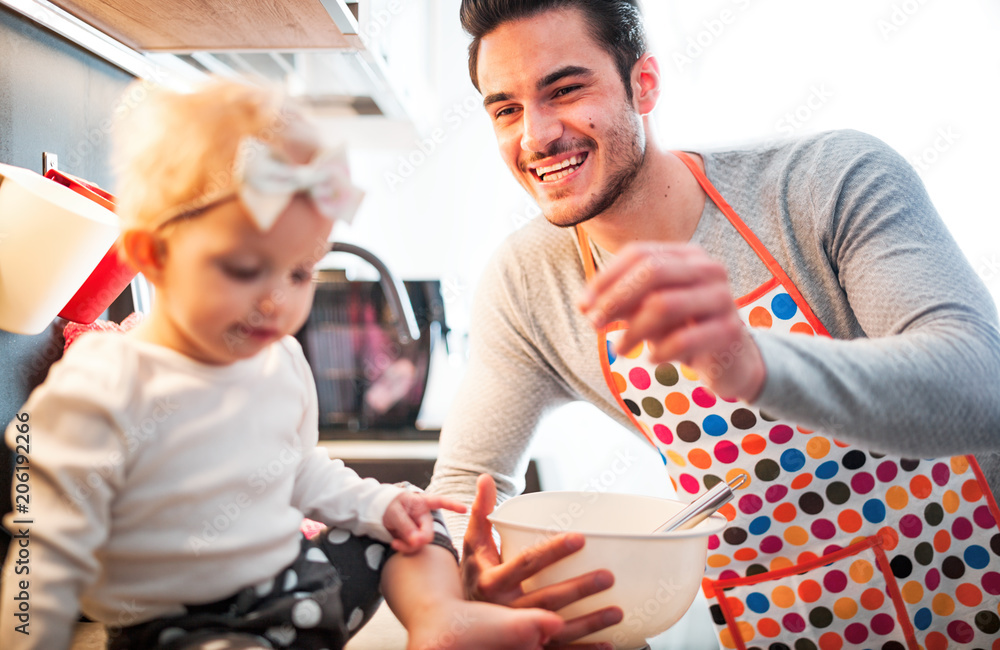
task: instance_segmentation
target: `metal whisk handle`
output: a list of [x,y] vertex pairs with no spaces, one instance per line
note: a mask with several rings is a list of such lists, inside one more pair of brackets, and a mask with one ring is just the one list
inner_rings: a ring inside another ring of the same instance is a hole
[[731,500],[734,496],[733,490],[739,488],[746,480],[746,475],[741,474],[727,482],[721,482],[703,494],[655,530],[653,534],[691,528],[705,519]]

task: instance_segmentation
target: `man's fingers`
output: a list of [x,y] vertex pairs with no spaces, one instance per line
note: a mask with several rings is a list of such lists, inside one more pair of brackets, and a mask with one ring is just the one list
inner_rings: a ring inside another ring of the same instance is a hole
[[466,539],[469,540],[470,534],[479,539],[486,537],[492,539],[492,526],[486,517],[494,511],[496,500],[496,487],[492,477],[486,474],[481,474],[477,480],[475,497],[470,512],[470,518],[466,533]]
[[470,510],[470,516],[463,542],[463,558],[470,558],[478,554],[487,553],[495,562],[499,562],[499,556],[492,535],[492,525],[486,517],[491,514],[495,506],[496,498],[496,488],[492,477],[486,474],[482,474],[478,477],[476,495]]
[[[576,640],[594,632],[614,625],[622,621],[624,617],[623,611],[617,607],[610,607],[567,621],[561,631],[552,637],[552,641],[556,647],[561,647],[561,644],[569,644]],[[582,646],[572,645],[567,650],[578,650]],[[603,647],[598,645],[590,647]]]
[[496,501],[496,486],[492,476],[486,474],[482,474],[477,478],[476,489],[476,495],[472,505],[471,514],[482,521],[485,521],[485,517],[492,513],[495,507]]
[[583,294],[578,301],[578,305],[584,312],[595,302],[599,295],[606,292],[630,273],[637,273],[641,276],[660,268],[671,268],[670,262],[700,257],[708,258],[703,249],[699,246],[686,243],[666,242],[651,242],[647,241],[628,244],[621,249],[611,262],[598,273],[589,283]]
[[591,279],[578,301],[578,306],[581,310],[586,312],[594,306],[600,296],[621,279],[642,258],[649,255],[652,251],[650,244],[639,244],[637,245],[624,247],[611,262]]
[[[654,342],[651,346],[651,361],[658,362],[677,360],[691,366],[698,357],[711,358],[712,353],[724,350],[731,356],[741,350],[732,350],[733,344],[740,342],[739,323],[728,319],[715,318],[690,325]],[[730,368],[720,365],[715,371],[706,373],[706,379],[714,380]]]
[[715,393],[721,397],[746,400],[752,402],[758,397],[766,378],[766,370],[760,352],[747,328],[735,318],[717,318],[679,331],[672,336],[653,345],[650,360],[655,363],[675,358],[693,368]]
[[597,328],[619,319],[630,320],[633,315],[642,308],[651,295],[660,290],[690,287],[695,290],[718,283],[728,289],[728,278],[724,267],[718,262],[704,255],[674,256],[671,260],[649,257],[641,259],[628,269],[620,273],[615,280],[596,293],[591,307],[584,312]]
[[638,307],[629,322],[629,326],[618,346],[618,353],[625,353],[643,340],[657,342],[686,327],[693,326],[700,322],[734,313],[736,309],[727,284],[716,283],[708,286],[703,285],[654,291],[648,294]]
[[566,581],[530,592],[515,601],[511,606],[520,607],[533,607],[557,611],[568,605],[581,599],[609,588],[614,584],[614,577],[608,570],[598,570]]
[[507,559],[490,575],[490,583],[507,587],[518,585],[524,580],[534,575],[544,568],[567,556],[583,547],[585,538],[579,533],[564,533],[523,551],[513,558]]

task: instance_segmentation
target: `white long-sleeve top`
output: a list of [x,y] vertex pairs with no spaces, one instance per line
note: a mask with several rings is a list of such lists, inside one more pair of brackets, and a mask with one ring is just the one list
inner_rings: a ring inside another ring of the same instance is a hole
[[[221,367],[204,365],[174,351],[120,334],[89,333],[73,344],[20,411],[28,416],[28,512],[9,514],[4,523],[13,534],[28,529],[26,573],[16,573],[20,540],[11,546],[0,589],[0,648],[68,648],[78,611],[110,626],[125,626],[183,611],[180,604],[213,602],[273,576],[297,557],[302,516],[387,541],[392,539],[381,522],[386,508],[402,489],[362,478],[318,447],[317,395],[310,369],[296,340],[288,336],[250,359]],[[15,616],[22,579],[27,581],[30,636],[14,630],[21,622]],[[18,442],[17,419],[7,430],[7,444],[13,449]]]

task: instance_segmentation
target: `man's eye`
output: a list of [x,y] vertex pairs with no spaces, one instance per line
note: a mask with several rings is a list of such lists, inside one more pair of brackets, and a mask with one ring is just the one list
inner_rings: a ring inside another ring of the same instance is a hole
[[508,107],[498,111],[496,114],[496,118],[500,118],[508,116],[513,114],[517,109],[514,107]]
[[578,85],[574,85],[576,86],[571,86],[558,89],[555,93],[555,96],[558,97],[564,96],[582,87]]

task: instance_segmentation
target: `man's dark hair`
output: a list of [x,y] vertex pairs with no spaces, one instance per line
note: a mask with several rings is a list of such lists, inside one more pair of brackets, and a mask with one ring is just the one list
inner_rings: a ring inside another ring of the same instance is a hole
[[628,100],[632,99],[630,76],[634,64],[647,49],[646,36],[638,0],[462,0],[460,15],[462,26],[473,38],[469,48],[469,72],[474,85],[479,91],[479,84],[477,70],[479,49],[482,38],[504,23],[537,15],[551,10],[564,9],[576,9],[581,11],[596,42],[608,50],[624,83]]

